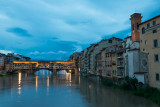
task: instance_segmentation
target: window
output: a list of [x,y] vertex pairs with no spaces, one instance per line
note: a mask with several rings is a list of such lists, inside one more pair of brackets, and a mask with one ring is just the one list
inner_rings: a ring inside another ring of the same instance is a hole
[[154,48],[157,48],[158,46],[158,40],[156,40],[158,39],[154,40]]
[[153,26],[156,25],[156,21],[153,21]]
[[145,34],[145,28],[143,26],[142,30],[142,34]]
[[154,31],[153,29],[153,33],[157,33],[157,32],[156,28]]
[[147,26],[148,29],[150,27],[150,23],[148,23]]
[[106,54],[106,57],[108,57],[108,54]]
[[159,75],[160,74],[156,73],[156,81],[159,81]]
[[147,44],[147,41],[145,39],[145,44]]
[[139,24],[137,22],[137,28],[139,31]]
[[109,43],[112,43],[112,40],[109,40]]
[[155,54],[154,57],[155,62],[159,62],[159,58],[158,54]]

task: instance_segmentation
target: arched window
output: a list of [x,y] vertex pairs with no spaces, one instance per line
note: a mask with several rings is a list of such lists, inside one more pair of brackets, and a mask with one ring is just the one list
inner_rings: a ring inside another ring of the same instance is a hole
[[145,28],[143,26],[142,30],[142,34],[145,34]]
[[139,30],[139,24],[137,22],[137,30]]

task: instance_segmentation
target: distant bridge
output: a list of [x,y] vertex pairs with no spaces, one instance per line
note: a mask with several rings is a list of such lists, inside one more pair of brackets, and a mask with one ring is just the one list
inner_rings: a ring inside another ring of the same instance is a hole
[[69,72],[75,72],[76,75],[77,73],[77,69],[74,62],[72,61],[13,61],[12,65],[12,69],[10,69],[11,71],[9,72],[19,71],[17,70],[24,71],[30,71],[35,72],[40,70],[43,69],[49,70],[55,74],[57,74],[58,71],[63,70],[67,70]]

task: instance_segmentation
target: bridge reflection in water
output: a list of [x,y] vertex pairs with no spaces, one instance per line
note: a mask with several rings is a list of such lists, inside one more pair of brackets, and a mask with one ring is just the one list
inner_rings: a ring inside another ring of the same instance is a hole
[[37,76],[52,76],[53,74],[51,71],[47,70],[38,70],[40,71],[36,71],[35,74]]
[[[35,74],[35,85],[36,93],[38,91],[38,87],[42,85],[43,83],[43,85],[46,84],[47,88],[47,90],[49,90],[49,86],[51,81],[50,79],[52,79],[54,83],[56,83],[64,81],[68,81],[68,85],[71,86],[71,81],[72,83],[71,78],[71,73],[67,73],[66,70],[63,70],[59,71],[58,71],[56,76],[52,74],[54,73],[48,70],[38,70],[40,71],[36,71]],[[64,71],[66,72],[64,74]],[[63,74],[62,72],[62,71],[63,71]]]

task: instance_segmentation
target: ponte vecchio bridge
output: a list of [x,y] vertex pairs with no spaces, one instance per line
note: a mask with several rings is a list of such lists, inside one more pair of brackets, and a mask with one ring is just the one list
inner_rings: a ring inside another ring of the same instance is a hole
[[9,69],[10,71],[8,72],[21,71],[30,71],[35,72],[43,69],[48,70],[49,70],[55,74],[57,74],[58,71],[63,70],[67,70],[69,72],[75,72],[73,73],[77,74],[77,69],[74,62],[72,61],[13,61],[13,62],[10,69]]

